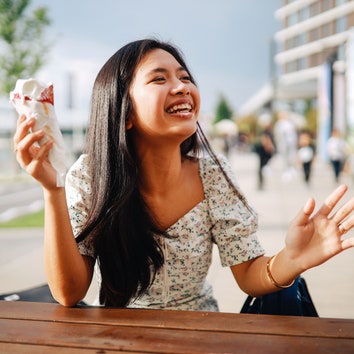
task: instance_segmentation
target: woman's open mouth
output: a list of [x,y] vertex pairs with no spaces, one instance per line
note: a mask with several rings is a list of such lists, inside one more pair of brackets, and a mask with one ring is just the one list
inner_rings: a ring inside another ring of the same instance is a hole
[[192,111],[193,107],[191,104],[187,103],[182,103],[184,104],[180,104],[174,105],[170,107],[166,110],[166,112],[171,114],[178,113],[189,113]]

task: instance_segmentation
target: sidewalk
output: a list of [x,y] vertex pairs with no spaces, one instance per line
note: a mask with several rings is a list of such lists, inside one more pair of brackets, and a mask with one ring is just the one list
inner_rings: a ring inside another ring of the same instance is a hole
[[[249,153],[238,153],[230,155],[229,159],[233,166],[239,184],[250,204],[259,212],[259,236],[269,256],[283,248],[288,223],[303,206],[309,197],[314,196],[319,206],[330,191],[335,187],[331,169],[327,164],[321,161],[316,161],[313,171],[312,185],[310,189],[303,185],[301,171],[290,179],[282,176],[281,160],[277,156],[271,161],[268,172],[265,178],[265,188],[262,192],[257,190],[257,156]],[[43,269],[43,229],[29,229],[25,230],[13,229],[0,229],[0,293],[17,291],[45,283],[45,277]],[[325,264],[303,274],[308,284],[309,290],[319,314],[322,317],[354,318],[354,306],[353,302],[354,288],[354,248],[336,257]],[[216,248],[210,273],[209,280],[214,286],[214,292],[219,302],[220,310],[230,312],[239,312],[247,296],[236,285],[229,268],[221,268]],[[353,195],[354,186],[349,176],[344,176],[343,182],[348,183],[350,189],[348,194]],[[94,283],[86,299],[91,302],[97,289]]]
[[[228,158],[233,166],[239,184],[250,204],[259,212],[259,236],[269,256],[275,254],[283,247],[288,224],[304,205],[309,197],[314,197],[317,202],[316,206],[320,206],[326,197],[335,187],[331,167],[320,159],[314,162],[311,189],[303,184],[301,170],[291,178],[282,174],[282,162],[279,156],[275,156],[271,161],[265,179],[265,190],[257,191],[257,157],[253,154],[234,154]],[[303,275],[307,282],[309,290],[320,317],[354,318],[354,306],[353,302],[354,290],[354,248],[345,252],[317,268],[307,271]],[[232,312],[239,312],[246,297],[237,287],[231,286],[233,280],[230,269],[221,269],[216,253],[211,271],[211,280],[214,285],[214,292],[219,301],[221,311]],[[343,182],[348,184],[349,188],[348,197],[353,195],[354,188],[352,179],[348,176],[343,176]]]

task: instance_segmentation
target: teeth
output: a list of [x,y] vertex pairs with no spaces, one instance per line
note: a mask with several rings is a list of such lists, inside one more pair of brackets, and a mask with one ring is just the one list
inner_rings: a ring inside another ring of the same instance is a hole
[[190,104],[186,103],[185,104],[181,104],[171,107],[166,111],[169,113],[175,113],[179,111],[183,111],[188,112],[192,109],[192,106]]

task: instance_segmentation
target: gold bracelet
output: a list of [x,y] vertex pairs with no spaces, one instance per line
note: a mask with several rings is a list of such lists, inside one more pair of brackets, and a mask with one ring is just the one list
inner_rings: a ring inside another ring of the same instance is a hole
[[267,264],[267,269],[266,267],[268,277],[272,284],[278,288],[283,289],[291,287],[294,284],[295,280],[294,280],[288,285],[281,285],[275,281],[275,280],[272,275],[270,268],[273,260],[275,259],[276,255],[274,255],[268,259]]

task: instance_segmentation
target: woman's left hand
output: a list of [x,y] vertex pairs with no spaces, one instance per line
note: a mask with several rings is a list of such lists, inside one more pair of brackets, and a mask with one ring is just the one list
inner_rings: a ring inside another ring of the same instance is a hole
[[297,261],[301,269],[305,270],[314,267],[323,263],[341,252],[354,246],[354,237],[345,237],[345,234],[354,227],[354,197],[347,202],[336,211],[334,210],[336,206],[345,194],[348,188],[344,185],[341,185],[330,194],[317,212],[313,215],[315,207],[315,203],[314,199],[310,199],[291,223],[288,232],[286,239],[286,248],[288,253],[292,259]]

